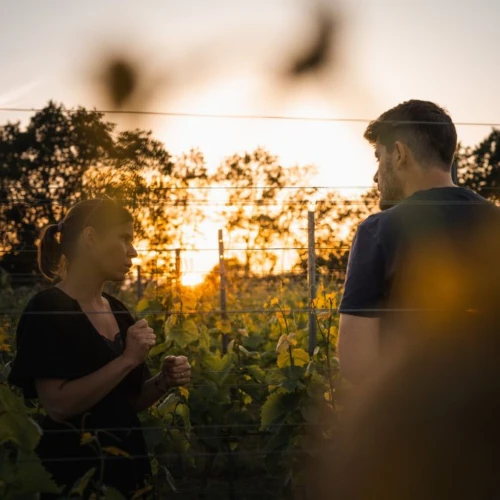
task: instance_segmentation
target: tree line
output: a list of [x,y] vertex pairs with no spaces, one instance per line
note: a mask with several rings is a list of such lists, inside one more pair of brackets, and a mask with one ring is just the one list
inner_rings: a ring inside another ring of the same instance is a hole
[[[304,247],[304,225],[311,199],[315,199],[318,264],[332,271],[344,270],[356,224],[377,209],[377,195],[372,189],[358,199],[345,198],[335,191],[318,193],[316,188],[304,187],[315,173],[314,165],[284,167],[278,158],[262,148],[249,152],[227,156],[213,172],[209,172],[202,153],[195,149],[175,157],[148,130],[119,130],[98,111],[81,108],[67,109],[61,104],[49,102],[47,106],[33,115],[25,127],[18,123],[7,123],[0,127],[0,224],[3,229],[0,241],[0,268],[9,275],[12,285],[30,284],[38,277],[36,263],[36,243],[39,231],[45,225],[59,220],[67,207],[82,199],[100,196],[109,196],[119,200],[134,212],[138,239],[157,249],[184,245],[187,237],[198,230],[208,214],[218,217],[221,225],[231,236],[232,244],[244,249],[242,266],[246,274],[277,272],[278,254],[272,251],[253,252],[253,248]],[[500,131],[495,129],[477,146],[458,148],[459,183],[488,198],[497,201],[500,182],[500,151],[497,147]],[[297,252],[297,269],[305,269],[306,252]],[[209,192],[213,186],[226,195],[215,202]]]

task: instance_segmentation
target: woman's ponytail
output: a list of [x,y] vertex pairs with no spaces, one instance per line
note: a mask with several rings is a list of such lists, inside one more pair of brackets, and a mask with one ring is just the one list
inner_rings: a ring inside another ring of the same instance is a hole
[[61,244],[56,235],[60,232],[60,226],[56,224],[52,224],[43,229],[40,236],[40,241],[38,249],[38,265],[41,272],[49,281],[53,281],[58,277],[61,263],[62,253]]

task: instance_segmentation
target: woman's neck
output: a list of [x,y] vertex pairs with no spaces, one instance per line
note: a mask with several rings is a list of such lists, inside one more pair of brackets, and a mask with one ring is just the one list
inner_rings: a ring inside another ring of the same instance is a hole
[[72,298],[83,304],[98,304],[102,302],[102,295],[105,282],[101,277],[87,269],[72,267],[67,273],[63,280],[57,285],[60,288]]

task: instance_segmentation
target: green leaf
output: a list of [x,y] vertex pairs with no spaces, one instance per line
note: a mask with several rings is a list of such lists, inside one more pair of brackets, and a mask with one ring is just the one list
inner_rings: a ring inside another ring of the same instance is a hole
[[270,394],[261,409],[261,430],[265,430],[279,419],[288,413],[295,410],[297,407],[298,398],[296,394],[292,393],[273,393],[275,394]]
[[309,354],[305,351],[302,349],[294,349],[292,352],[295,367],[296,366],[304,366],[308,364],[310,360]]
[[174,451],[182,455],[187,454],[190,445],[189,441],[186,436],[177,429],[171,429],[168,433],[168,438],[172,447],[173,447]]
[[163,466],[162,468],[164,472],[168,483],[171,489],[175,492],[177,492],[178,491],[176,486],[175,481],[173,476],[167,467]]
[[298,380],[290,378],[286,378],[280,385],[281,388],[285,390],[285,392],[292,392],[297,388],[299,384]]
[[131,458],[130,454],[127,452],[115,446],[108,446],[106,447],[102,447],[102,450],[109,454],[113,456],[119,456],[127,458]]
[[168,318],[165,323],[165,331],[166,333],[172,329],[177,323],[178,322],[178,318],[177,314],[171,314]]
[[[153,490],[151,489],[153,489],[151,485],[146,485],[146,486],[136,491],[135,492],[131,499],[132,500],[139,500],[143,498],[147,498],[150,496],[148,494]],[[148,497],[145,496],[148,495],[148,496]]]
[[258,382],[263,382],[265,379],[266,374],[265,374],[264,370],[257,365],[250,365],[246,367],[246,369],[251,376]]
[[22,413],[25,411],[25,407],[20,398],[18,398],[14,392],[10,388],[7,384],[0,384],[0,412],[18,412]]
[[191,432],[190,411],[189,407],[185,404],[182,403],[177,405],[176,410],[176,414],[178,415],[182,418],[187,435]]
[[246,348],[241,345],[238,345],[238,347],[239,351],[245,355],[250,356],[248,355],[252,355],[251,354]]
[[56,485],[48,471],[44,468],[38,456],[32,450],[19,450],[16,464],[10,462],[7,456],[1,456],[1,472],[0,483],[4,482],[7,486],[11,498],[19,498],[23,495],[33,494],[41,492],[46,493],[58,493],[63,489]]
[[38,444],[41,434],[39,427],[32,419],[21,413],[17,412],[10,413],[4,413],[0,415],[0,443],[4,443],[10,441],[27,450],[34,450]]
[[173,412],[177,403],[178,403],[180,399],[176,394],[172,393],[167,396],[163,402],[159,404],[157,408],[160,414],[160,416],[164,417],[168,414]]
[[126,500],[126,499],[120,491],[114,488],[110,487],[105,487],[104,498],[104,500]]
[[162,441],[164,437],[163,431],[158,425],[157,420],[154,420],[155,424],[147,425],[143,425],[143,432],[144,438],[146,442],[147,448],[151,455],[154,455],[156,448]]
[[224,319],[216,321],[216,327],[220,332],[224,334],[228,334],[231,333],[232,327],[231,329],[231,324],[230,320]]
[[308,405],[302,406],[300,410],[303,417],[306,421],[307,422],[311,424],[316,424],[319,422],[321,414],[321,413],[320,409],[315,405],[312,404]]
[[87,488],[90,481],[96,472],[97,469],[94,467],[87,471],[82,478],[81,478],[76,482],[71,491],[70,496],[75,495],[83,496],[85,491]]
[[271,370],[273,371],[269,371],[266,377],[268,385],[272,385],[277,386],[281,384],[288,378],[284,372],[279,370]]
[[[301,367],[308,364],[310,360],[308,353],[302,349],[292,349],[292,355],[294,366]],[[290,358],[290,353],[287,351],[279,354],[277,360],[277,364],[279,368],[282,368],[291,365]]]
[[198,328],[195,322],[191,320],[183,320],[172,327],[170,327],[168,320],[165,324],[165,329],[166,341],[172,341],[180,347],[183,348],[197,340],[199,337],[199,333]]
[[261,348],[263,343],[264,339],[261,335],[257,335],[253,334],[243,339],[243,341],[244,345],[248,348],[253,350],[257,350]]
[[182,323],[182,328],[185,333],[194,336],[196,339],[199,333],[199,332],[198,328],[196,324],[193,320],[184,320]]
[[158,469],[159,465],[158,460],[157,458],[153,458],[151,461],[151,468],[153,476],[156,476],[158,473]]
[[276,450],[284,450],[288,445],[292,437],[294,429],[292,426],[280,426],[277,430],[275,429],[269,440],[266,442],[265,449],[266,453],[276,452]]
[[149,300],[146,298],[142,298],[138,303],[136,307],[136,312],[139,313],[144,311],[148,309],[150,304]]
[[316,364],[312,359],[307,365],[306,371],[306,375],[309,375],[313,373],[315,369],[316,365]]
[[169,342],[163,342],[163,343],[156,345],[149,351],[149,355],[152,357],[165,353],[168,348],[169,348],[170,344]]
[[288,351],[284,351],[284,352],[279,353],[277,360],[277,366],[280,368],[291,365],[291,360],[290,355]]
[[221,356],[207,352],[203,358],[202,362],[206,371],[206,377],[214,381],[219,385],[223,384],[230,373],[234,365],[235,356],[232,354],[228,354]]

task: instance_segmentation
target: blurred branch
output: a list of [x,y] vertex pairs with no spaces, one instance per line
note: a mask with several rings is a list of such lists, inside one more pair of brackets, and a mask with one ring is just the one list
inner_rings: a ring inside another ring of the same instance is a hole
[[309,48],[300,56],[292,62],[287,70],[288,77],[298,77],[312,72],[316,72],[332,62],[333,49],[335,45],[339,25],[339,21],[330,10],[323,5],[319,3],[315,10],[315,34],[313,42]]

